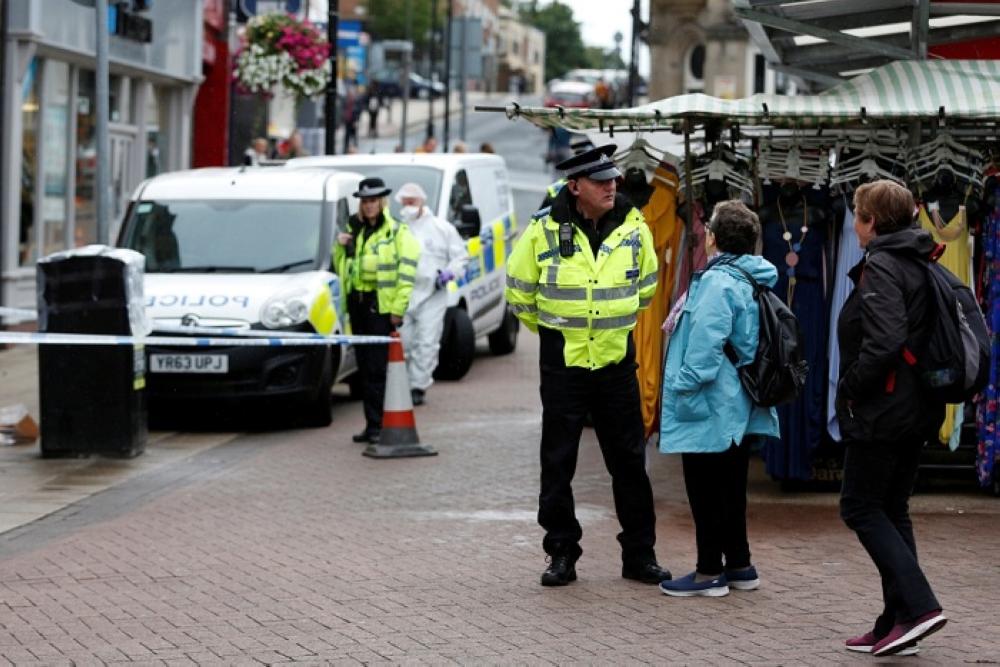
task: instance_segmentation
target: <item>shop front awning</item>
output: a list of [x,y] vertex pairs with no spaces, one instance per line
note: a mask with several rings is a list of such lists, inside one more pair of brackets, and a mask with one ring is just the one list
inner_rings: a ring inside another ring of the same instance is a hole
[[631,131],[676,128],[686,120],[696,124],[715,120],[778,127],[840,126],[871,122],[897,122],[928,119],[959,121],[1000,121],[1000,61],[974,60],[894,61],[893,62],[851,79],[820,94],[791,96],[759,94],[739,100],[727,100],[700,94],[680,95],[632,108],[611,110],[526,107],[511,103],[503,109],[510,118],[523,118],[542,128],[562,127],[571,130]]

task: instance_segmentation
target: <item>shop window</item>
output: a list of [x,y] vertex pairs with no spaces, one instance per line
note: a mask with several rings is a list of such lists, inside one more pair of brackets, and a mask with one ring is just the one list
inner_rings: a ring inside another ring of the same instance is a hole
[[74,204],[75,218],[73,246],[81,246],[97,242],[96,200],[95,195],[97,155],[96,144],[96,76],[92,70],[78,69],[78,88],[75,103],[76,125],[75,180]]
[[689,49],[685,58],[685,73],[684,80],[685,91],[689,93],[705,91],[704,79],[705,59],[706,53],[704,44],[697,44]]
[[159,86],[152,86],[149,92],[146,96],[145,129],[147,139],[146,152],[146,176],[151,177],[168,170],[168,158],[169,138],[166,130],[169,126],[169,89]]
[[42,256],[66,249],[68,212],[67,204],[70,106],[70,65],[64,62],[48,60],[45,66],[43,79],[42,146],[43,196],[41,212],[41,227],[39,236]]
[[22,119],[22,153],[20,194],[19,265],[31,265],[38,258],[38,250],[35,244],[36,197],[40,100],[38,82],[38,70],[41,63],[37,58],[33,58],[27,70],[22,88],[22,103],[21,107]]

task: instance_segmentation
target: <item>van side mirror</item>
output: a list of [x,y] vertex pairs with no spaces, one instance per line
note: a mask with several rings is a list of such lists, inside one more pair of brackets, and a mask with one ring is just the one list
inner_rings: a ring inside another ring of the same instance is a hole
[[461,210],[460,219],[456,227],[460,235],[464,240],[479,235],[481,227],[481,219],[479,211],[477,207],[473,205],[463,205]]

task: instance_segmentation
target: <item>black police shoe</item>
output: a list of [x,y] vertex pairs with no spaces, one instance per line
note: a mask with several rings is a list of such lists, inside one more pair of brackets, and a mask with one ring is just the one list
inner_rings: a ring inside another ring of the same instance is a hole
[[379,438],[379,430],[367,428],[365,430],[352,436],[353,443],[377,443]]
[[411,394],[412,404],[415,406],[423,405],[425,401],[424,399],[425,391],[420,389],[411,389]]
[[621,577],[649,584],[658,584],[662,581],[671,580],[672,576],[669,570],[660,567],[655,560],[651,559],[650,560],[627,562],[623,564]]
[[548,567],[543,573],[541,577],[541,585],[546,586],[564,586],[571,582],[576,580],[575,564],[576,558],[568,554],[558,554],[551,557]]

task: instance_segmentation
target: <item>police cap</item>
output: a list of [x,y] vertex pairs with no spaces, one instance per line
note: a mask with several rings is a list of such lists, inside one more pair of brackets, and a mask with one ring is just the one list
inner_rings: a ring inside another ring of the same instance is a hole
[[589,178],[598,181],[605,181],[617,178],[622,175],[610,157],[617,149],[616,144],[608,144],[578,154],[556,165],[557,169],[566,171],[566,179]]

